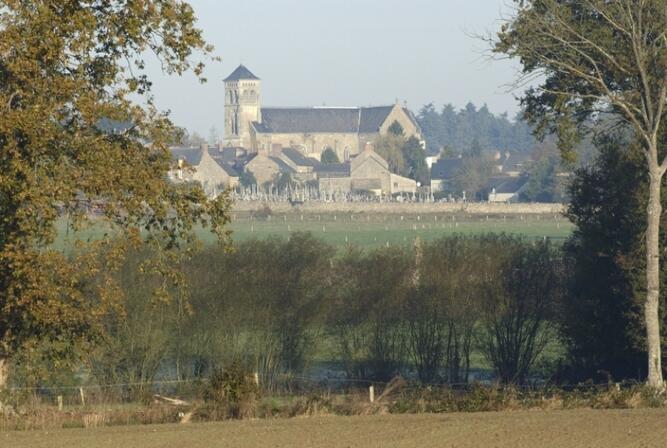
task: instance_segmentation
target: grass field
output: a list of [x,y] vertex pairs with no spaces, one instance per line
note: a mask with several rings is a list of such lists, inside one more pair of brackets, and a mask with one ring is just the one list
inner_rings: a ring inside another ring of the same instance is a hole
[[[258,219],[242,213],[233,213],[230,228],[233,232],[233,241],[241,241],[255,238],[262,239],[271,236],[287,238],[290,233],[299,231],[310,232],[316,237],[339,247],[354,245],[365,247],[411,244],[417,236],[425,241],[433,240],[447,235],[464,234],[505,233],[524,236],[533,239],[549,238],[555,241],[564,241],[571,233],[573,227],[564,217],[555,215],[518,215],[496,216],[462,215],[425,215],[361,214],[354,215],[312,214],[281,214]],[[111,232],[109,228],[100,224],[92,226],[73,235],[66,232],[65,221],[60,219],[57,247],[67,246],[77,239],[85,240],[97,238],[105,232]],[[208,231],[199,230],[199,236],[206,243],[211,243],[215,240]]]
[[51,448],[55,447],[78,448],[156,448],[179,447],[195,448],[226,447],[262,448],[267,447],[396,447],[519,448],[538,447],[542,448],[581,447],[591,448],[638,447],[664,447],[667,439],[667,409],[617,410],[600,410],[578,409],[561,411],[524,411],[459,414],[434,414],[345,417],[320,417],[245,421],[199,424],[117,427],[0,433],[0,446],[15,448]]
[[231,226],[234,240],[240,241],[252,238],[263,238],[269,236],[287,237],[293,231],[307,231],[321,239],[337,246],[353,245],[366,246],[398,245],[411,243],[417,236],[426,241],[436,239],[446,235],[459,234],[503,233],[521,235],[529,238],[549,238],[560,242],[568,237],[572,230],[572,226],[563,216],[545,215],[524,216],[518,215],[504,216],[442,215],[411,215],[407,216],[380,214],[350,215],[301,215],[295,214],[275,215],[268,219],[252,219],[248,216],[234,214]]

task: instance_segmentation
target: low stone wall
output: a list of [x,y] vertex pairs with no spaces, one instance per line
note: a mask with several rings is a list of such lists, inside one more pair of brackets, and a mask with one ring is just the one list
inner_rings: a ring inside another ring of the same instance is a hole
[[511,204],[499,203],[369,203],[353,202],[347,203],[339,202],[335,203],[317,202],[313,201],[293,206],[286,202],[247,201],[234,203],[233,212],[254,212],[262,209],[267,206],[275,213],[318,213],[322,214],[335,213],[356,213],[411,214],[462,214],[485,215],[501,215],[520,214],[524,215],[539,214],[563,214],[566,208],[565,204],[527,203],[515,203]]

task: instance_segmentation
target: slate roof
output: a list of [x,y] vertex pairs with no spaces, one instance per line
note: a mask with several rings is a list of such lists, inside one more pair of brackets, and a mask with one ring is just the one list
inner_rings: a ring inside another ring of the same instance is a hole
[[176,161],[179,160],[184,160],[189,165],[193,166],[197,166],[201,161],[203,153],[201,148],[177,147],[179,148],[171,148],[172,159]]
[[[230,158],[230,153],[235,155],[235,149],[232,148],[227,148],[221,152],[213,151],[209,148],[209,154],[227,174],[233,177],[239,177],[239,171],[236,165],[239,159],[235,157]],[[203,154],[203,148],[187,148],[180,147],[176,148],[171,148],[172,160],[183,160],[189,165],[194,167],[200,164]],[[230,149],[233,151],[228,151]]]
[[503,166],[503,170],[507,171],[520,169],[528,165],[532,162],[532,157],[528,154],[515,152],[511,152],[507,158],[504,154],[501,160]]
[[351,174],[351,165],[349,161],[344,163],[339,163],[321,164],[315,168],[315,172],[321,177],[349,177]]
[[275,162],[278,166],[281,173],[293,173],[296,171],[281,159],[278,157],[273,156],[269,156],[269,159]]
[[[254,122],[253,124],[256,130],[261,133],[376,133],[388,117],[394,106],[381,106],[377,107],[329,108],[325,107],[307,108],[261,108],[262,123]],[[415,125],[416,121],[408,110],[404,109]]]
[[455,158],[451,159],[441,159],[436,162],[432,167],[431,172],[431,179],[442,180],[447,180],[456,177],[463,165],[463,160],[460,158]]
[[352,108],[261,108],[262,125],[264,132],[285,133],[357,133],[359,122],[359,109]]
[[304,156],[302,153],[295,149],[291,148],[283,148],[282,151],[283,154],[298,166],[307,166],[316,167],[322,164],[317,160],[313,158]]
[[486,188],[490,193],[495,187],[495,192],[498,194],[507,194],[516,193],[520,191],[523,186],[527,183],[529,177],[523,176],[518,177],[499,177],[490,179],[489,183],[487,184]]
[[358,133],[373,133],[378,132],[381,125],[382,125],[393,108],[393,106],[383,106],[379,107],[359,108],[360,114],[359,126]]
[[226,78],[222,81],[226,82],[230,81],[249,80],[257,80],[261,79],[256,76],[248,69],[242,64],[241,64]]

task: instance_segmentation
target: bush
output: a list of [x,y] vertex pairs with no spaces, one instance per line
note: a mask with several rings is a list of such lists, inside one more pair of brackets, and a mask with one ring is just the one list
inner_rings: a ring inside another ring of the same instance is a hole
[[259,392],[255,378],[241,367],[240,363],[233,363],[227,368],[214,370],[203,392],[203,397],[207,405],[196,412],[199,419],[211,420],[252,418],[256,414]]

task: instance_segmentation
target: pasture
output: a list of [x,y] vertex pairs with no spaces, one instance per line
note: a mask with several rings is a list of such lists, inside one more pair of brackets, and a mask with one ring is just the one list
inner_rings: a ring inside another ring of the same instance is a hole
[[15,448],[50,448],[54,447],[81,448],[155,448],[178,447],[198,448],[221,447],[288,447],[305,446],[313,448],[338,447],[453,447],[462,448],[471,447],[526,448],[531,447],[554,448],[578,446],[591,448],[636,447],[662,447],[667,437],[667,409],[608,410],[575,409],[554,411],[520,411],[456,414],[389,415],[344,417],[322,416],[306,418],[253,420],[198,424],[174,424],[15,432],[0,433],[0,445]]
[[376,213],[358,214],[309,214],[289,213],[258,217],[245,213],[233,213],[231,227],[234,240],[239,241],[255,238],[260,239],[270,236],[285,238],[291,233],[299,231],[310,232],[316,237],[336,246],[354,245],[364,247],[411,244],[416,237],[428,241],[455,234],[505,233],[524,236],[530,239],[540,239],[547,238],[557,241],[562,241],[570,235],[573,227],[565,217],[558,215],[477,215],[455,214],[413,214],[407,215]]
[[[448,235],[461,234],[469,235],[491,233],[502,233],[525,236],[530,239],[542,239],[546,238],[556,241],[563,241],[571,234],[573,226],[564,216],[553,214],[512,214],[502,215],[456,214],[418,214],[356,213],[352,214],[314,213],[279,213],[267,215],[245,212],[232,212],[229,228],[233,231],[232,240],[237,241],[275,237],[286,239],[292,232],[310,232],[319,239],[338,247],[357,246],[365,248],[411,244],[417,236],[424,241],[431,241]],[[68,247],[76,240],[96,239],[107,233],[114,233],[113,229],[98,222],[74,234],[66,231],[66,220],[61,218],[58,222],[58,236],[55,247]],[[199,228],[198,235],[205,244],[212,244],[215,238],[207,231]]]

